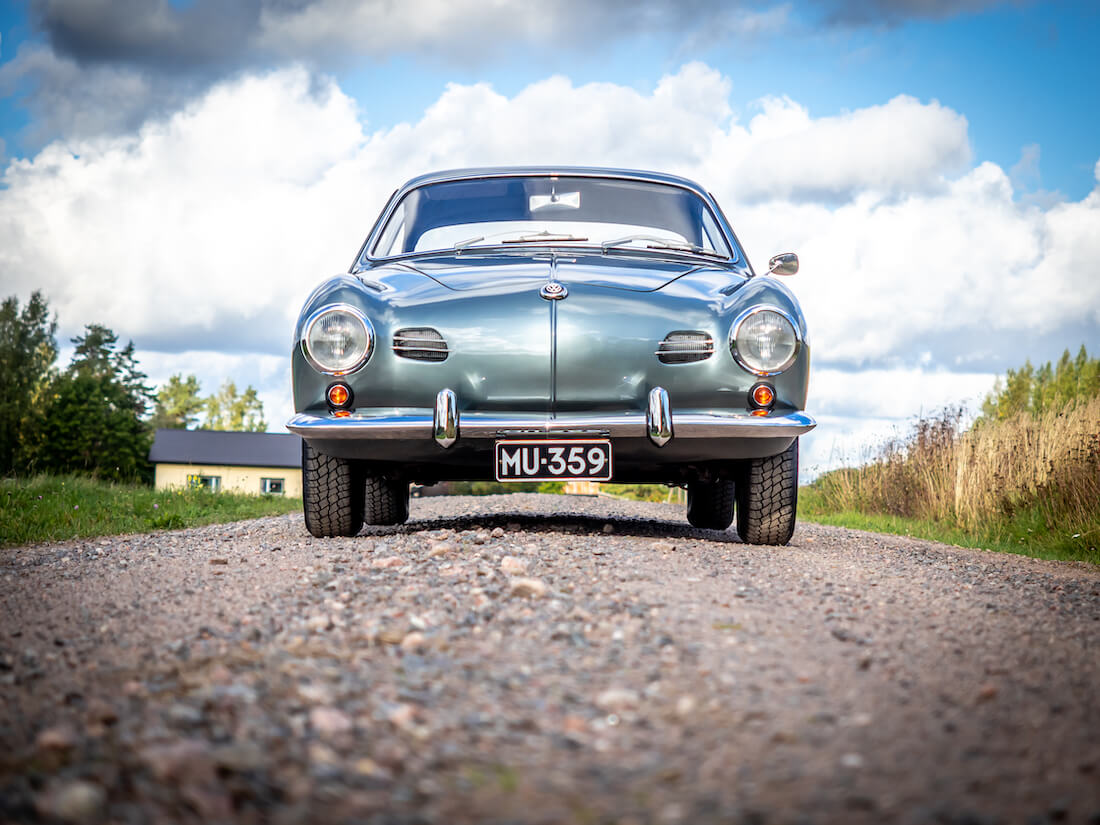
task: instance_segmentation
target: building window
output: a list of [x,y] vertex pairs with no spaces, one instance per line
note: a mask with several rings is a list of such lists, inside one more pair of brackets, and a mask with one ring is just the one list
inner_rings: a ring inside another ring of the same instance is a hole
[[285,494],[285,482],[283,478],[261,478],[261,492],[264,494],[277,495],[281,495]]
[[193,474],[187,476],[188,486],[193,489],[205,489],[215,493],[220,490],[221,478],[218,476],[213,476]]

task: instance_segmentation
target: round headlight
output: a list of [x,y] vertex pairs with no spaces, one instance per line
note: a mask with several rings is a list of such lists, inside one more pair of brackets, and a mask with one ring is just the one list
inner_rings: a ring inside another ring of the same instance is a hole
[[739,364],[747,370],[758,375],[772,375],[782,372],[791,366],[797,355],[801,344],[794,322],[780,309],[768,307],[755,307],[740,315],[733,323],[730,346],[732,355]]
[[309,318],[305,326],[303,345],[307,358],[316,369],[329,374],[342,375],[353,371],[365,363],[372,353],[374,342],[374,331],[369,321],[358,309],[345,305],[335,305],[320,309]]

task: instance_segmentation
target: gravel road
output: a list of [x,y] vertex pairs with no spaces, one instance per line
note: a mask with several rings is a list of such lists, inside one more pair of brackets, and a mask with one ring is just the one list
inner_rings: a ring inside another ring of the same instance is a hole
[[356,539],[312,539],[298,515],[172,532],[0,550],[0,821],[132,822],[603,823],[1100,823],[1100,568],[973,551],[922,541],[801,523],[789,548],[747,547],[728,534],[690,528],[678,506],[587,498],[517,495],[414,499],[409,525],[368,529]]

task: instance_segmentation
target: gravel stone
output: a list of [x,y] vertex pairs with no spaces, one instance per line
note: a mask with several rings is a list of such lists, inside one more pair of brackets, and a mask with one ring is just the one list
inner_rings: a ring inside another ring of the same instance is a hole
[[540,598],[546,595],[548,589],[545,583],[538,578],[513,578],[510,583],[510,593],[512,596],[528,598]]
[[95,783],[82,780],[67,781],[48,794],[43,807],[46,813],[62,821],[75,823],[91,821],[98,817],[106,802],[106,793],[103,787]]
[[524,576],[528,571],[528,567],[527,562],[517,557],[511,556],[505,556],[500,563],[501,572],[509,576]]

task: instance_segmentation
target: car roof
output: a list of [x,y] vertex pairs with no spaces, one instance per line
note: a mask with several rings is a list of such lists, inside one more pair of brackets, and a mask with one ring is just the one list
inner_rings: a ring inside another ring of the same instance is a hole
[[403,192],[427,184],[455,180],[495,177],[540,176],[554,176],[604,177],[637,180],[676,185],[687,188],[708,199],[709,195],[704,188],[692,180],[671,174],[643,170],[603,167],[569,166],[496,166],[443,170],[420,175],[406,182],[398,191]]

